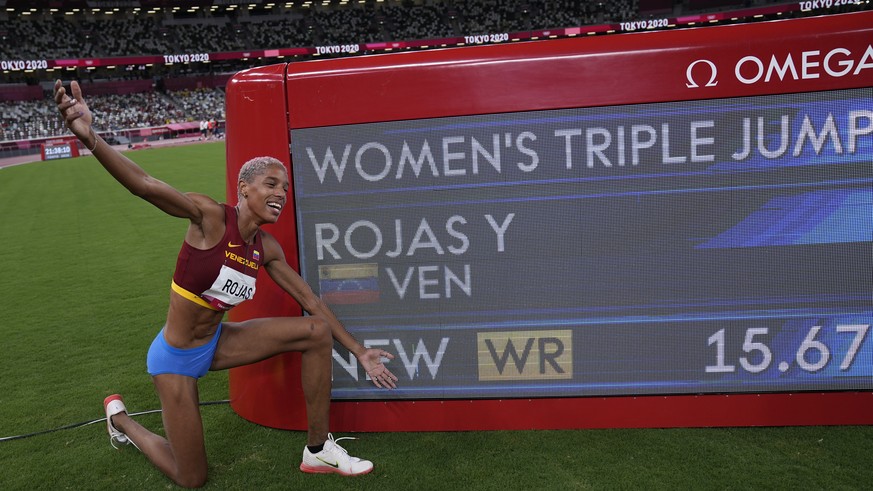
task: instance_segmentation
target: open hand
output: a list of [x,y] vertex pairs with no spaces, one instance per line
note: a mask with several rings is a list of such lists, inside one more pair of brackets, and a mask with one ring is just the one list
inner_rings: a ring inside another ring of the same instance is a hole
[[394,359],[394,355],[381,349],[370,348],[363,352],[358,358],[358,360],[364,368],[366,372],[376,386],[382,388],[396,388],[396,381],[399,379],[382,363],[382,358]]

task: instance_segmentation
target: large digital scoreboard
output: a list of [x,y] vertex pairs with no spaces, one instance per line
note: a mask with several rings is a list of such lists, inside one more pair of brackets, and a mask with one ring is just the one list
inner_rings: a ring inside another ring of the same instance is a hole
[[[733,419],[716,414],[702,424],[822,424],[869,422],[873,381],[873,113],[873,16],[868,12],[773,23],[433,51],[274,66],[237,75],[228,86],[228,193],[235,197],[236,171],[245,159],[267,152],[287,162],[293,183],[294,216],[282,216],[275,232],[304,277],[358,339],[396,354],[388,366],[400,378],[396,391],[376,390],[351,354],[339,347],[334,350],[333,393],[342,423],[352,429],[441,429],[701,424],[682,415],[717,406],[792,408],[809,419]],[[293,358],[281,359],[231,373],[234,408],[246,417],[272,426],[289,427],[285,392],[293,393]],[[292,300],[268,291],[238,316],[297,314]],[[673,409],[661,419],[606,422],[591,411]],[[823,419],[816,408],[850,399],[854,406],[843,419]],[[547,423],[531,423],[524,414],[546,407],[564,415]],[[265,380],[272,409],[250,387]]]
[[817,389],[872,389],[873,341],[867,342],[873,291],[873,109],[870,88],[835,92],[483,115],[292,130],[291,139],[301,272],[353,332],[384,341],[384,347],[400,355],[390,366],[407,377],[401,387],[388,394],[361,384],[357,364],[338,353],[334,374],[335,398],[496,397],[782,391]]

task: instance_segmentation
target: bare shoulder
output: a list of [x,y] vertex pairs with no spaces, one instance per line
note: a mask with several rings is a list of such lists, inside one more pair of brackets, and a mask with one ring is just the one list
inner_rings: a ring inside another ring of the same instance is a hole
[[199,211],[198,217],[192,218],[187,231],[185,240],[194,247],[202,249],[207,249],[216,245],[221,239],[225,232],[225,211],[223,205],[212,198],[206,195],[198,193],[185,193],[185,195],[194,205]]
[[265,258],[264,262],[267,263],[277,259],[283,261],[285,260],[284,252],[281,246],[275,237],[268,232],[261,229],[260,232],[265,254]]
[[266,231],[262,229],[260,229],[261,238],[265,248],[277,248],[281,251],[281,247],[278,242],[273,235]]
[[205,194],[189,192],[185,194],[195,205],[201,212],[204,219],[207,221],[219,219],[223,222],[224,218],[224,209],[223,205],[216,201],[216,200]]
[[205,194],[190,192],[184,194],[200,206],[215,206],[220,208],[221,204],[211,197]]

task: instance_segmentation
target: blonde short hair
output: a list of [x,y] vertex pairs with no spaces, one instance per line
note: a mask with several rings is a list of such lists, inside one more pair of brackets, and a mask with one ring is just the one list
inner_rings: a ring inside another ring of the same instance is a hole
[[[251,184],[257,176],[264,174],[268,168],[273,167],[280,168],[287,173],[287,170],[282,162],[274,157],[266,156],[252,158],[241,167],[239,174],[238,182],[245,182]],[[238,189],[238,199],[242,197]]]

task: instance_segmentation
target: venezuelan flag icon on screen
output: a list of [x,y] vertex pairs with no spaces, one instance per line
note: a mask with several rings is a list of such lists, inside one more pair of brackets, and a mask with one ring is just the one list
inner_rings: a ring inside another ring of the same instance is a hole
[[346,264],[324,265],[319,266],[319,280],[320,296],[326,303],[340,305],[375,303],[379,301],[380,295],[378,280],[378,265],[374,263],[364,263],[360,264]]

